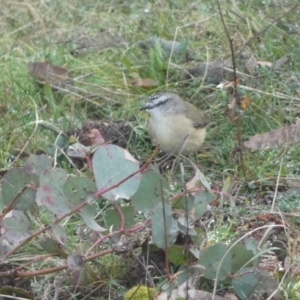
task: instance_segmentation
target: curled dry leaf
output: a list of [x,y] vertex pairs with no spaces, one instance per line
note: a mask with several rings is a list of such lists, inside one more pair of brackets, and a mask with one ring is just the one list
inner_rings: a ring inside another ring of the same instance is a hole
[[89,136],[91,143],[89,144],[94,145],[100,145],[104,143],[105,141],[102,135],[99,130],[94,128],[93,130],[92,128],[88,134],[88,138]]
[[256,61],[256,64],[261,67],[267,67],[271,68],[273,64],[272,62],[266,61]]
[[143,78],[139,78],[135,79],[132,83],[133,86],[141,87],[145,88],[152,87],[156,87],[158,86],[158,82],[156,80],[149,78],[141,79]]
[[252,54],[251,56],[248,60],[245,65],[245,71],[249,74],[253,74],[251,75],[255,74],[255,67],[257,66],[257,62],[254,56]]
[[280,58],[275,61],[274,62],[272,65],[272,69],[275,71],[279,71],[288,65],[291,59],[290,55],[286,55]]
[[4,113],[4,111],[5,113],[8,109],[7,105],[3,104],[0,104],[0,112]]
[[68,74],[68,70],[65,68],[57,66],[52,65],[49,61],[45,61],[43,62],[28,62],[28,74],[36,80],[45,83],[55,86],[62,86],[68,80],[69,80]]
[[245,110],[249,107],[252,102],[251,99],[250,100],[247,96],[243,96],[243,98],[242,96],[239,102],[240,109]]
[[253,136],[247,141],[243,144],[248,148],[255,150],[271,149],[278,148],[283,145],[286,144],[290,145],[300,141],[300,122],[298,121],[295,125],[287,126],[280,129],[271,131],[266,133]]

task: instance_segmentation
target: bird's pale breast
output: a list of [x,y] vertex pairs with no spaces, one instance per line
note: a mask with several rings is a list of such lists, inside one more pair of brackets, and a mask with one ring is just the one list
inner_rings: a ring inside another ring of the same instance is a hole
[[194,128],[191,119],[186,118],[184,115],[175,115],[173,116],[164,117],[160,116],[158,120],[158,118],[152,117],[149,121],[149,132],[151,137],[159,142],[160,147],[163,151],[176,154],[180,152],[185,155],[198,151],[203,142],[205,138],[206,131],[205,127],[203,128]]

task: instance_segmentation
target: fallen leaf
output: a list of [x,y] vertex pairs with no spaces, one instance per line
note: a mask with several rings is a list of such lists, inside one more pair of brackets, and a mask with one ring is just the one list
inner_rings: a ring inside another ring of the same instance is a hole
[[251,56],[248,60],[245,65],[245,69],[248,73],[253,75],[254,73],[255,75],[255,67],[257,67],[258,63],[253,55],[251,55]]
[[92,128],[88,134],[88,138],[89,136],[91,143],[90,142],[91,147],[93,145],[100,145],[104,143],[105,141],[102,135],[99,130],[94,128],[93,130]]
[[136,79],[132,82],[133,87],[134,86],[147,88],[150,87],[156,87],[158,86],[158,82],[156,80],[149,78],[141,79],[143,78],[138,78]]
[[290,55],[286,55],[278,59],[272,64],[272,68],[274,71],[278,71],[284,67],[287,66],[290,60]]
[[42,62],[28,62],[28,74],[36,80],[45,83],[55,86],[62,86],[66,81],[70,79],[68,76],[68,70],[65,68],[57,66],[52,65],[50,62],[46,61]]
[[251,101],[247,96],[243,96],[240,100],[239,103],[240,109],[245,110],[247,109],[252,102]]
[[234,99],[232,99],[232,101],[228,103],[228,109],[231,110],[235,108],[236,104],[236,100]]
[[[232,80],[233,76],[233,70],[232,63],[228,61],[229,62],[224,62],[212,61],[210,62],[200,63],[187,70],[188,74],[187,77],[190,78],[202,78],[203,82],[206,84],[210,84],[217,85],[221,83],[221,82],[228,81]],[[240,73],[236,74],[239,78],[243,78],[244,76]],[[218,86],[219,89],[222,86]]]
[[255,62],[258,63],[256,64],[262,67],[272,67],[273,63],[268,61],[259,61]]
[[250,137],[249,141],[246,141],[244,144],[246,147],[254,150],[271,149],[279,148],[281,146],[285,144],[289,145],[300,141],[300,122],[298,121],[295,125],[287,126],[280,129],[275,130],[261,134]]
[[7,111],[8,109],[7,105],[3,104],[0,104],[0,112],[4,112],[3,113]]

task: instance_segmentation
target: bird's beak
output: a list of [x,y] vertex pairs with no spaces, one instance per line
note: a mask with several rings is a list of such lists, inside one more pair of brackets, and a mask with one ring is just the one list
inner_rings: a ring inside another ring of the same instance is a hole
[[140,110],[144,110],[151,109],[151,106],[147,104],[143,106],[140,108]]

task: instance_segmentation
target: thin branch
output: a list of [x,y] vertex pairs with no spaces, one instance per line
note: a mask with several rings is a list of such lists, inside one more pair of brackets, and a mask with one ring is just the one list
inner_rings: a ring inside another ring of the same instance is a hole
[[160,184],[162,200],[162,206],[163,220],[164,232],[165,250],[164,248],[165,256],[165,262],[166,274],[169,281],[171,277],[169,262],[168,255],[168,233],[166,221],[166,217],[165,200],[163,194],[163,189],[162,180],[160,180]]
[[25,150],[29,144],[30,140],[32,139],[36,132],[38,128],[39,121],[38,108],[33,98],[31,96],[30,98],[34,104],[35,112],[35,116],[36,120],[35,121],[35,125],[34,129],[32,133],[27,139],[23,147],[19,153],[18,154],[16,158],[12,161],[10,165],[12,165],[20,158],[22,154]]
[[278,190],[279,182],[281,174],[282,167],[283,163],[283,159],[282,157],[278,173],[275,189],[274,195],[271,208],[271,211],[273,214],[274,210],[275,204]]
[[276,23],[281,19],[296,9],[300,4],[296,4],[289,10],[274,20],[267,26],[260,31],[258,32],[245,43],[241,48],[239,52],[239,54],[243,51],[245,47],[246,47],[255,39],[259,36],[265,33],[272,25]]
[[24,186],[23,186],[19,192],[12,198],[9,204],[4,211],[0,216],[0,223],[1,223],[3,218],[8,212],[12,210],[15,203],[18,199],[25,191],[28,188],[32,188],[32,186],[30,185],[26,185]]

